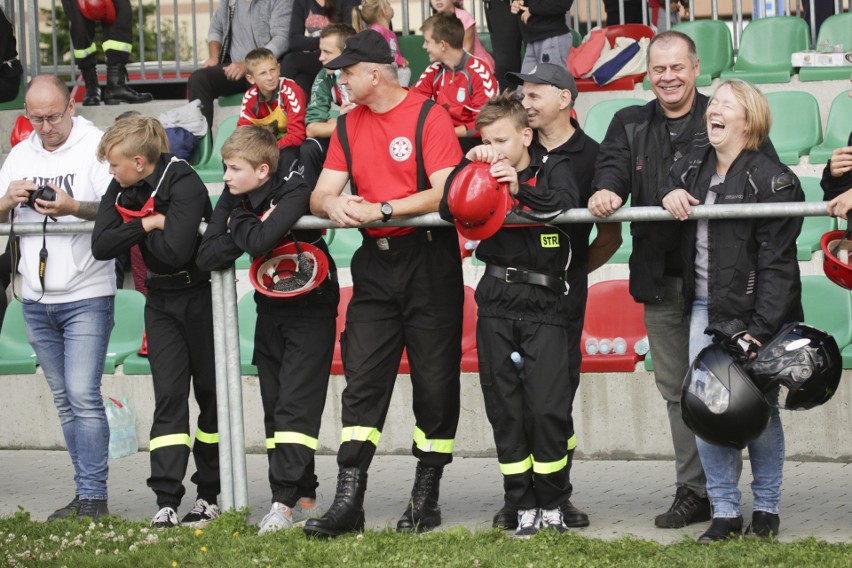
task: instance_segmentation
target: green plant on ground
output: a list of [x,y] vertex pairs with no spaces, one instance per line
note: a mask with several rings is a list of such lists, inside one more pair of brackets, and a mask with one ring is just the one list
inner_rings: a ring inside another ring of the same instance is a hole
[[94,522],[89,519],[70,519],[46,523],[32,521],[27,513],[22,511],[11,517],[0,519],[0,565],[14,567],[183,567],[214,566],[218,567],[339,566],[413,567],[452,566],[479,567],[610,566],[653,567],[660,566],[755,567],[848,566],[852,553],[852,544],[831,544],[811,539],[790,543],[744,540],[700,546],[688,539],[669,545],[628,538],[606,541],[570,534],[542,533],[527,541],[515,540],[498,531],[471,532],[461,527],[422,535],[375,531],[328,540],[308,540],[300,529],[258,536],[256,527],[247,524],[245,512],[229,512],[203,530],[180,527],[166,530],[151,529],[144,523],[109,517]]

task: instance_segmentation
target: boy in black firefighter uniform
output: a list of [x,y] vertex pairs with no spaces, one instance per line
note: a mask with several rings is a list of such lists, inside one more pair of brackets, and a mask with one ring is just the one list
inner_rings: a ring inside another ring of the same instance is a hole
[[211,269],[226,267],[245,251],[256,259],[251,268],[258,314],[255,335],[254,363],[258,366],[269,461],[269,479],[272,491],[272,509],[261,521],[260,534],[292,527],[320,513],[316,501],[317,478],[314,472],[314,457],[327,390],[333,353],[339,292],[334,265],[320,230],[290,230],[300,217],[308,213],[311,191],[300,175],[292,173],[287,180],[275,181],[279,152],[275,137],[264,127],[246,126],[237,129],[222,146],[226,187],[217,204],[198,253],[199,266]]
[[[159,510],[150,523],[157,528],[178,525],[177,509],[185,492],[182,484],[191,448],[197,469],[191,480],[199,486],[195,506],[181,519],[184,524],[203,525],[218,517],[217,497],[220,490],[211,289],[209,272],[199,269],[194,259],[200,240],[198,225],[210,216],[212,210],[206,187],[189,164],[163,151],[168,147],[164,128],[155,118],[136,116],[119,120],[107,129],[98,148],[98,158],[109,163],[113,178],[100,204],[92,237],[92,252],[98,260],[113,259],[138,244],[147,267],[145,321],[155,397],[155,409],[150,438],[151,475],[146,484],[156,492]],[[200,411],[193,444],[190,436],[188,396],[191,381]]]
[[[567,411],[573,392],[568,376],[573,352],[565,348],[569,343],[569,325],[580,309],[565,275],[573,261],[571,237],[559,227],[545,224],[501,227],[509,208],[530,216],[582,206],[583,202],[569,159],[553,154],[545,161],[533,162],[529,150],[533,137],[526,111],[510,92],[483,105],[476,123],[485,144],[472,149],[450,176],[440,210],[442,218],[455,221],[462,235],[480,241],[476,255],[488,265],[475,293],[478,306],[477,339],[481,383],[488,417],[494,431],[507,506],[518,511],[517,537],[530,537],[541,527],[567,531],[560,507],[570,499],[567,441],[572,434]],[[501,190],[481,191],[479,183],[506,184],[511,197]]]

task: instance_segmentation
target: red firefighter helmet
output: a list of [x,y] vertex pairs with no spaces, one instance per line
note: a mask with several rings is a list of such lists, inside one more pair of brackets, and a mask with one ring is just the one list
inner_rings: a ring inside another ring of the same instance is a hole
[[822,236],[820,244],[824,256],[823,267],[824,272],[831,281],[840,286],[847,289],[852,289],[852,265],[849,264],[849,257],[852,250],[852,241],[849,240],[849,231],[837,230],[826,233]]
[[491,164],[476,161],[469,164],[459,171],[453,180],[448,193],[448,206],[454,218],[458,232],[467,239],[477,241],[487,239],[496,233],[504,223],[506,215],[512,208],[512,201],[507,184],[497,182],[490,172]]
[[290,241],[277,247],[266,256],[257,258],[252,262],[249,273],[251,283],[258,292],[272,298],[285,298],[298,296],[306,293],[315,288],[327,277],[329,267],[327,255],[314,245],[304,242],[297,243]]
[[100,21],[109,26],[115,22],[116,16],[115,7],[112,0],[77,0],[79,9],[84,18],[94,21]]

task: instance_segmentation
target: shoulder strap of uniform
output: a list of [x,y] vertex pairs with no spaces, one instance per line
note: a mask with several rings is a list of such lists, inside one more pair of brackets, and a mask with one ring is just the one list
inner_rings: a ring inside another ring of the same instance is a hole
[[418,192],[429,188],[429,182],[424,163],[422,147],[422,136],[425,123],[429,112],[435,104],[434,100],[428,99],[422,105],[418,118],[415,137],[416,151],[417,187]]
[[352,172],[352,163],[350,147],[345,123],[346,115],[344,114],[338,117],[336,130],[345,158],[349,175],[350,188],[352,195],[357,195],[357,187]]

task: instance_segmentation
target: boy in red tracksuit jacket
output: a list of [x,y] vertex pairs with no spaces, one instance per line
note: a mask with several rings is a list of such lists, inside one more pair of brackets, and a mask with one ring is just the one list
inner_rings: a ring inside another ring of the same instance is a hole
[[483,61],[463,50],[464,28],[460,20],[453,15],[438,13],[426,20],[421,28],[424,34],[424,47],[432,64],[425,70],[412,89],[426,97],[434,100],[449,112],[464,152],[481,143],[475,124],[480,108],[498,92],[498,83]]
[[300,147],[306,138],[305,129],[305,117],[307,101],[304,91],[291,79],[280,76],[280,65],[272,52],[265,48],[256,48],[246,55],[247,79],[253,86],[244,94],[237,126],[256,125],[269,127],[277,139],[280,156],[277,172],[282,180],[289,173],[298,160]]

